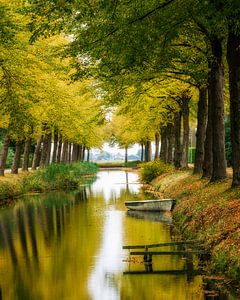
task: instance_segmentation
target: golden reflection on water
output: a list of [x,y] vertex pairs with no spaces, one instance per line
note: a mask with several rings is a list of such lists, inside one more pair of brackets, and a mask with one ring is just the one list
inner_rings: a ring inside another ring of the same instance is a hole
[[[79,299],[83,300],[148,299],[172,299],[177,300],[202,299],[201,277],[195,277],[189,281],[185,275],[123,275],[123,270],[144,270],[144,265],[139,257],[132,263],[126,262],[128,253],[121,247],[126,244],[139,244],[164,242],[170,240],[170,228],[171,216],[166,216],[163,223],[159,222],[158,216],[150,214],[131,215],[127,214],[124,204],[125,200],[144,197],[137,182],[137,174],[120,171],[103,171],[98,173],[98,178],[93,184],[82,187],[78,192],[64,193],[54,193],[27,197],[19,201],[15,206],[4,209],[0,212],[0,277],[1,299],[13,300],[20,299]],[[180,269],[184,267],[184,260],[174,257],[153,258],[153,268],[161,270],[170,269]]]

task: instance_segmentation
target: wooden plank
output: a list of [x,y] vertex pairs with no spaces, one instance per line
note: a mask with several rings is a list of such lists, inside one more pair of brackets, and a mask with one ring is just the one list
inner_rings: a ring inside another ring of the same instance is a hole
[[207,253],[203,251],[133,251],[129,253],[131,254],[129,255],[146,255],[144,254],[153,255],[185,255],[194,254],[198,254]]
[[200,244],[202,243],[202,241],[194,240],[191,240],[187,241],[178,241],[162,243],[153,244],[145,245],[127,245],[122,247],[122,249],[144,249],[145,247],[150,248],[160,247],[169,246],[185,245]]
[[[187,270],[159,270],[157,271],[148,272],[146,271],[124,271],[123,274],[126,275],[144,275],[161,274],[178,275],[190,273]],[[198,275],[203,273],[199,270],[195,270],[191,272],[192,275]]]

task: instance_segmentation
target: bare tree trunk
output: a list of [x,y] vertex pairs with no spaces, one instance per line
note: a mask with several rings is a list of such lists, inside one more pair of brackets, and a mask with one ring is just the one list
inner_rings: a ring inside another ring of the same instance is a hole
[[188,93],[189,92],[187,92],[183,94],[181,101],[181,106],[183,122],[183,134],[182,151],[181,168],[185,169],[188,168],[188,157],[189,139],[189,135],[190,131],[189,124],[189,102],[191,98]]
[[43,143],[41,155],[39,168],[40,167],[41,168],[45,166],[46,162],[47,155],[48,139],[48,135],[46,135],[43,139]]
[[6,166],[7,159],[9,146],[10,140],[9,133],[7,133],[4,139],[3,146],[0,159],[0,176],[4,176],[4,173]]
[[60,134],[58,143],[57,158],[57,163],[60,163],[61,162],[62,148],[62,134],[61,136]]
[[83,151],[83,147],[84,146],[80,145],[78,147],[78,161],[82,161]]
[[225,179],[227,177],[226,170],[225,145],[225,140],[224,117],[224,68],[222,60],[222,42],[217,36],[213,36],[211,41],[212,51],[213,57],[211,65],[210,80],[210,87],[212,99],[212,117],[213,139],[213,170],[211,178],[211,182]]
[[58,131],[56,128],[54,131],[54,141],[53,150],[52,159],[52,163],[55,163],[57,160],[57,156],[58,140]]
[[63,148],[61,158],[61,163],[66,163],[67,151],[68,146],[68,142],[66,141],[64,141],[63,144]]
[[86,160],[85,159],[85,152],[86,148],[85,145],[83,145],[82,150],[82,161]]
[[172,163],[173,161],[173,153],[174,137],[173,126],[172,124],[168,124],[167,129],[167,146],[168,144],[167,151],[167,163]]
[[11,171],[12,174],[18,174],[18,170],[20,162],[22,148],[23,142],[19,140],[16,142],[14,158],[13,161]]
[[141,161],[145,160],[144,159],[144,143],[141,143]]
[[75,162],[77,161],[77,146],[74,142],[73,146],[72,155],[72,161]]
[[72,144],[73,143],[69,142],[68,151],[68,162],[71,163],[72,159]]
[[90,160],[90,148],[87,148],[87,162],[91,161]]
[[50,163],[51,155],[52,141],[52,137],[51,133],[50,133],[47,138],[48,138],[47,145],[47,153],[45,165],[48,166]]
[[128,161],[128,148],[126,145],[125,150],[125,163],[129,162]]
[[229,76],[230,98],[230,109],[231,131],[232,155],[232,164],[233,172],[232,187],[240,186],[240,34],[239,36],[231,25],[229,28],[227,50],[227,57],[229,69]]
[[36,169],[38,165],[39,156],[41,147],[42,140],[42,136],[40,136],[37,141],[36,147],[35,148],[33,160],[32,165],[32,170],[36,170]]
[[203,169],[204,151],[204,145],[206,134],[206,127],[207,107],[207,89],[205,88],[200,88],[199,91],[198,111],[197,114],[197,122],[196,143],[196,149],[195,158],[194,169],[193,173],[196,174],[201,173]]
[[154,158],[156,161],[159,157],[159,148],[160,136],[158,132],[156,133],[155,134],[155,153]]
[[207,119],[206,136],[204,146],[204,150],[203,169],[203,173],[202,178],[209,178],[212,176],[213,160],[212,146],[213,138],[212,118],[212,100],[211,91],[209,87],[208,89],[208,110],[207,108],[208,114]]
[[31,146],[32,140],[33,139],[29,138],[25,141],[24,149],[23,162],[22,171],[28,171],[29,163],[29,159]]
[[145,143],[145,161],[147,162],[151,161],[151,143],[152,142],[148,141],[146,142]]
[[174,118],[174,155],[174,165],[176,169],[179,169],[181,166],[181,144],[180,140],[181,136],[181,118],[182,114],[180,110],[179,112],[175,113]]
[[161,145],[160,154],[160,158],[165,164],[167,161],[167,134],[166,127],[165,127],[161,129]]

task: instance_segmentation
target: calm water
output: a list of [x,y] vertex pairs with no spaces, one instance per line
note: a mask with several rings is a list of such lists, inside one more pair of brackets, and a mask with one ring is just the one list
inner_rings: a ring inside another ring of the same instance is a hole
[[[14,206],[0,210],[0,277],[1,299],[7,300],[16,299],[30,300],[41,299],[75,299],[112,300],[123,299],[150,300],[159,299],[176,300],[203,299],[202,292],[202,280],[200,275],[190,279],[185,275],[123,275],[123,271],[145,270],[140,256],[129,262],[127,250],[122,250],[122,245],[135,244],[156,243],[170,241],[171,221],[171,215],[163,215],[160,220],[158,214],[128,214],[124,206],[124,200],[140,199],[145,197],[140,190],[137,174],[120,171],[100,171],[96,181],[90,185],[82,186],[79,191],[68,193],[54,193],[43,195],[29,196],[17,202]],[[183,259],[175,257],[153,258],[153,270],[182,269],[185,263]]]

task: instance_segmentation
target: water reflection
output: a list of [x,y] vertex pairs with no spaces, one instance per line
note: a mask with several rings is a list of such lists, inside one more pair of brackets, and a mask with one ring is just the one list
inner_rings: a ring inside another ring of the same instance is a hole
[[[140,199],[146,197],[137,181],[137,174],[118,171],[105,171],[99,173],[97,181],[90,185],[83,186],[79,191],[68,193],[54,193],[27,197],[18,201],[13,208],[9,207],[1,210],[0,217],[0,299],[16,300],[57,299],[74,299],[88,300],[107,299],[111,300],[120,299],[203,299],[201,277],[194,277],[192,283],[188,283],[186,275],[139,275],[123,276],[123,270],[144,270],[143,260],[138,258],[131,265],[125,260],[128,254],[122,252],[122,244],[137,244],[166,242],[170,240],[170,227],[166,219],[160,219],[155,215],[126,213],[124,201],[135,198]],[[161,270],[184,268],[185,261],[176,257],[153,257],[153,268]]]
[[127,210],[127,216],[136,218],[137,219],[141,219],[148,220],[156,222],[160,222],[165,223],[171,225],[172,223],[172,216],[171,212],[159,212],[141,211],[133,211],[129,210],[128,212]]

